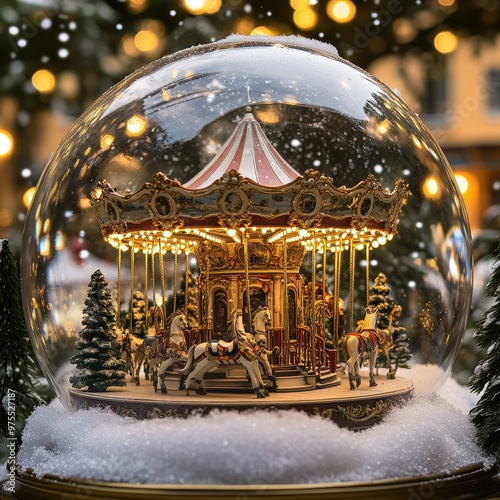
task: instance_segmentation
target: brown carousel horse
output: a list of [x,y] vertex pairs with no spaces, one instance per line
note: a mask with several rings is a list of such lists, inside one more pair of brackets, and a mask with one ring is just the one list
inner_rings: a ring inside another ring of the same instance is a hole
[[223,364],[242,364],[246,369],[250,377],[253,389],[259,399],[270,395],[265,387],[260,372],[258,358],[260,350],[251,334],[247,334],[244,329],[241,309],[236,309],[231,313],[228,323],[227,335],[228,341],[214,340],[192,346],[189,350],[186,365],[179,373],[187,376],[185,383],[186,394],[189,395],[190,382],[195,381],[196,385],[196,394],[205,395],[206,391],[202,386],[203,377],[207,371]]
[[351,391],[356,389],[361,385],[360,367],[365,357],[369,358],[369,385],[372,387],[377,385],[374,376],[374,372],[376,360],[378,354],[379,346],[386,342],[386,336],[384,332],[376,327],[378,316],[378,309],[375,307],[367,307],[365,310],[365,316],[362,327],[360,332],[352,332],[347,334],[343,340],[342,345],[342,351],[347,362],[349,382]]

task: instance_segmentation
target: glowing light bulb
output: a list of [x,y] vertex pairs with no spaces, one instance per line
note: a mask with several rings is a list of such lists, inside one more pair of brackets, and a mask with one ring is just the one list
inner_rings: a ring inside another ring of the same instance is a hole
[[11,134],[6,130],[0,128],[0,158],[5,158],[11,155],[13,151],[14,147],[14,140]]
[[458,185],[461,194],[463,194],[468,191],[469,183],[467,179],[464,175],[460,174],[455,174],[455,179]]
[[444,54],[449,53],[455,51],[458,45],[458,39],[456,35],[449,31],[442,31],[435,36],[434,41],[434,46],[437,51]]
[[330,0],[327,5],[326,10],[327,14],[330,18],[336,22],[341,23],[347,23],[353,20],[356,14],[356,7],[352,1],[348,0]]
[[139,115],[133,115],[127,122],[126,129],[128,135],[133,136],[138,136],[142,134],[146,129],[148,123],[146,119]]
[[56,79],[53,73],[48,70],[43,69],[35,72],[32,76],[32,83],[37,91],[43,94],[50,93],[54,91],[56,82]]

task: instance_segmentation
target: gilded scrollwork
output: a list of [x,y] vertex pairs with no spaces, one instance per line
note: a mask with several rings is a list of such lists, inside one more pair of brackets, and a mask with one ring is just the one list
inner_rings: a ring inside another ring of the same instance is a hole
[[388,399],[386,400],[378,400],[372,407],[368,404],[364,405],[360,404],[356,405],[341,406],[339,405],[335,408],[322,409],[318,407],[313,408],[312,413],[314,414],[330,420],[336,415],[338,415],[350,421],[358,423],[362,423],[374,418],[382,419],[392,408],[401,406],[401,403]]

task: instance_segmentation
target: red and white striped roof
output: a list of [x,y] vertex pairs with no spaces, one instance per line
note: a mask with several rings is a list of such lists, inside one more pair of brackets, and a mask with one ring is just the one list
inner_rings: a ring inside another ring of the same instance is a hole
[[233,169],[239,172],[242,176],[252,180],[260,185],[270,187],[277,187],[285,185],[302,176],[284,160],[272,145],[265,135],[260,125],[251,113],[247,113],[237,126],[232,134],[215,156],[196,176],[183,186],[190,189],[202,189],[211,185],[225,173]]

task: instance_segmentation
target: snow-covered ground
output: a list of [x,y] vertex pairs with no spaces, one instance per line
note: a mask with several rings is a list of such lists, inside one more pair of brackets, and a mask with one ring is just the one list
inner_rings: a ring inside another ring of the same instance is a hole
[[372,480],[442,473],[487,459],[475,443],[473,426],[469,423],[467,413],[478,399],[451,378],[446,382],[439,395],[420,390],[417,383],[415,396],[405,407],[392,411],[381,424],[362,432],[351,432],[321,418],[294,411],[257,411],[245,413],[214,411],[207,416],[195,416],[185,419],[169,419],[138,421],[106,411],[94,409],[69,412],[60,406],[38,407],[30,417],[23,434],[23,444],[18,456],[21,470],[32,469],[36,475],[53,474],[63,477],[73,477],[107,481],[189,484],[269,484]]

